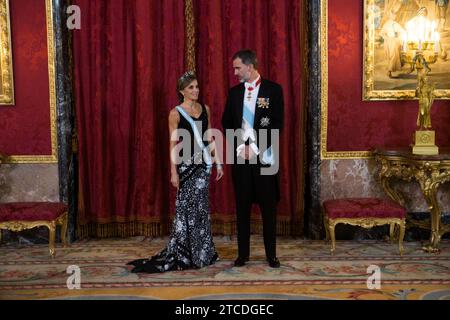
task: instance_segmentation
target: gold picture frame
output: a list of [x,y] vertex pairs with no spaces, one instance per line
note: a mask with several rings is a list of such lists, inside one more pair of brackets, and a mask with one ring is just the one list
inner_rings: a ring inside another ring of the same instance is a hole
[[11,39],[10,17],[9,6],[9,0],[0,0],[0,40],[1,44],[0,57],[0,105],[14,105],[14,93],[13,70]]
[[[439,20],[439,9],[434,1],[406,0],[364,0],[363,61],[363,101],[378,100],[401,100],[414,99],[417,85],[417,73],[406,63],[401,63],[400,54],[403,40],[400,35],[405,29],[406,22],[418,15],[419,9],[425,7],[427,11],[427,18],[432,21]],[[438,59],[435,64],[431,65],[430,80],[436,84],[435,99],[450,99],[450,38],[446,36],[441,39]],[[446,20],[442,34],[445,35],[450,32],[450,7],[446,11]]]
[[328,0],[322,0],[320,10],[321,14],[320,33],[321,66],[321,160],[336,160],[359,159],[368,159],[374,157],[370,151],[328,151],[327,146],[328,124],[328,79],[329,81],[328,72]]
[[4,164],[51,164],[58,163],[57,129],[56,98],[56,85],[55,66],[56,62],[55,57],[54,36],[53,17],[53,0],[38,0],[41,1],[45,1],[46,20],[47,42],[48,59],[47,60],[48,64],[49,86],[49,103],[50,125],[49,129],[51,136],[51,154],[45,155],[9,155],[6,159],[2,160]]

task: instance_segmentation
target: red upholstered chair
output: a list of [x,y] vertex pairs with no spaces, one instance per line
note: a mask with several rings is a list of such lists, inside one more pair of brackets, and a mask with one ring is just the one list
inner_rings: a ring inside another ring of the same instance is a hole
[[399,235],[399,248],[400,254],[403,254],[403,241],[405,230],[405,226],[406,210],[402,206],[391,200],[372,198],[346,198],[344,199],[327,200],[323,204],[325,229],[327,233],[327,239],[331,238],[331,253],[333,254],[335,250],[335,226],[340,223],[343,223],[367,228],[371,228],[375,226],[389,224],[390,226],[390,239],[393,240],[394,228],[397,224],[400,230]]
[[56,226],[61,225],[61,239],[65,246],[67,243],[66,238],[68,218],[67,207],[64,203],[40,202],[26,202],[22,203],[16,202],[14,203],[4,203],[0,204],[0,243],[1,241],[1,230],[5,229],[13,231],[20,231],[41,226],[46,226],[49,230],[49,250],[52,257],[55,257],[55,242]]

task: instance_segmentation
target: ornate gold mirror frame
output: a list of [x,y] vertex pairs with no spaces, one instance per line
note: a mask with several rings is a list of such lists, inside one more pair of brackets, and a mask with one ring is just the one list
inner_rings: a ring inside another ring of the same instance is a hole
[[0,39],[1,43],[0,60],[0,105],[10,105],[14,104],[14,96],[13,73],[12,51],[11,46],[11,36],[10,21],[9,4],[9,0],[0,0]]

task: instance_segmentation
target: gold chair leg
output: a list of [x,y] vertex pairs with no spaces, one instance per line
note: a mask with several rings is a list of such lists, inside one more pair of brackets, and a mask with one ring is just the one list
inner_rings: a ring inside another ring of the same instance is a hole
[[399,251],[400,255],[403,255],[404,250],[403,243],[405,231],[405,219],[402,219],[399,225]]
[[55,239],[56,229],[56,225],[55,221],[53,221],[48,225],[49,231],[49,250],[50,254],[54,259],[55,255]]
[[66,213],[61,222],[61,240],[65,248],[68,244],[67,239],[68,219],[68,217],[67,213]]
[[328,219],[325,215],[324,220],[324,224],[326,236],[325,240],[328,241],[330,241],[329,226]]
[[394,239],[395,223],[390,223],[389,226],[390,224],[390,228],[389,235],[390,240],[391,244],[394,240]]
[[333,255],[335,251],[336,244],[335,235],[335,224],[332,220],[331,223],[329,220],[329,226],[328,228],[331,240],[331,254]]

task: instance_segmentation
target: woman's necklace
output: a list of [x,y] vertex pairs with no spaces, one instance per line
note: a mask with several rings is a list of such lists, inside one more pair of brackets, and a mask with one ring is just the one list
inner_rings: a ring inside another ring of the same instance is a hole
[[190,112],[189,112],[192,118],[193,117],[198,118],[198,116],[195,116],[195,112],[194,108],[195,104],[196,106],[195,101],[193,101],[188,108],[190,109]]

